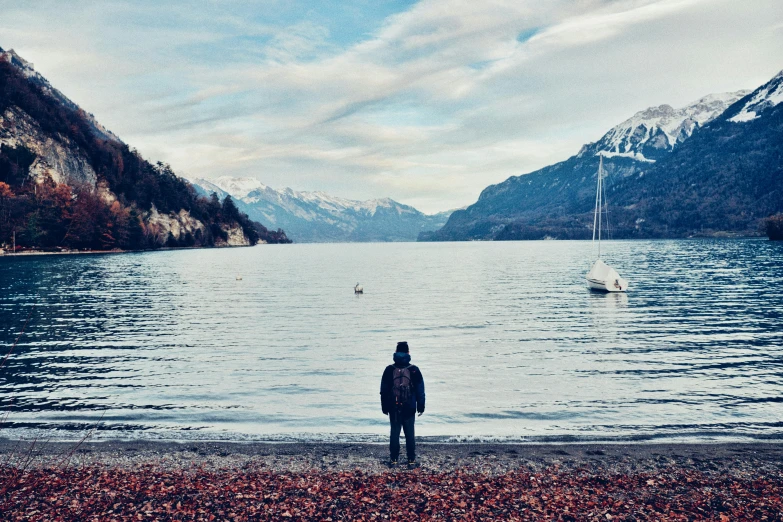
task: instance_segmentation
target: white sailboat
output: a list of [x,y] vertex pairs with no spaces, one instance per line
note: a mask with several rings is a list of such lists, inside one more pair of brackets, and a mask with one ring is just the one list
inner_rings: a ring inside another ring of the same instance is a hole
[[599,165],[596,198],[596,202],[594,215],[593,242],[595,243],[597,234],[598,257],[590,270],[586,276],[588,287],[593,290],[608,292],[625,292],[628,287],[628,281],[622,278],[615,269],[605,263],[601,259],[601,238],[603,215],[606,214],[605,208],[605,191],[603,185],[604,170],[603,169],[603,156],[600,156]]

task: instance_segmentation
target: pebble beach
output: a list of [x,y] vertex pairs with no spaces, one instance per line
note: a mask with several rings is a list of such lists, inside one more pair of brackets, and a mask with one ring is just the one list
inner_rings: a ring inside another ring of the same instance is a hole
[[7,520],[476,520],[783,520],[783,445],[776,443],[734,444],[563,444],[553,445],[495,444],[419,444],[419,469],[387,468],[387,446],[378,444],[260,443],[193,443],[125,441],[74,443],[50,443],[0,440],[0,509]]

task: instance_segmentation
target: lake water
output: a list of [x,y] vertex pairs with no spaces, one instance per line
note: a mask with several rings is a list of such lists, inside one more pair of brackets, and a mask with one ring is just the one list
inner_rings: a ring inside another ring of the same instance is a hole
[[[584,279],[593,252],[590,242],[439,243],[285,245],[230,249],[169,251],[115,255],[0,257],[0,348],[7,353],[34,304],[29,325],[0,373],[0,405],[5,419],[0,436],[76,439],[96,425],[95,438],[384,441],[388,427],[379,405],[379,379],[399,340],[406,340],[427,384],[427,412],[417,422],[417,433],[432,440],[568,441],[575,440],[769,440],[783,437],[783,244],[759,240],[691,240],[683,241],[621,241],[604,244],[605,259],[632,283],[627,295],[597,295],[586,290]],[[355,282],[364,284],[365,295],[353,295]]]

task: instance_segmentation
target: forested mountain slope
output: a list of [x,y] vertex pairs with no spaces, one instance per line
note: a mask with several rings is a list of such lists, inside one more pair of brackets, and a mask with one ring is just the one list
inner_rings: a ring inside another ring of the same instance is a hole
[[0,245],[7,249],[15,242],[18,248],[54,250],[59,249],[138,249],[180,246],[250,245],[262,240],[272,241],[285,240],[284,234],[270,233],[253,223],[229,201],[228,204],[198,196],[190,184],[175,175],[167,164],[151,164],[52,86],[25,61],[13,52],[0,50]]

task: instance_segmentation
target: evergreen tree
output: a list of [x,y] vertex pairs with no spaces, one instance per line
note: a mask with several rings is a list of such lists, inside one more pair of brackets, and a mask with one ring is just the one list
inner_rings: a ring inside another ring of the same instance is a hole
[[166,239],[165,244],[166,247],[173,248],[179,246],[177,240],[176,240],[171,232],[169,232]]
[[136,250],[145,248],[145,235],[140,215],[135,207],[131,207],[128,213],[127,228],[127,249]]
[[223,201],[222,206],[222,216],[224,220],[229,221],[236,221],[240,213],[234,202],[230,195],[226,195]]

